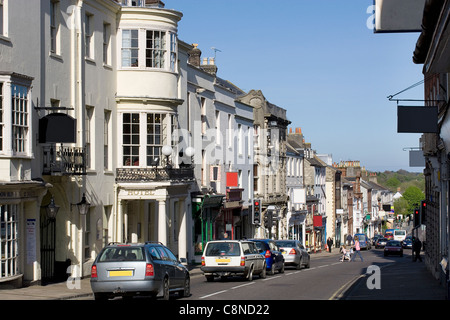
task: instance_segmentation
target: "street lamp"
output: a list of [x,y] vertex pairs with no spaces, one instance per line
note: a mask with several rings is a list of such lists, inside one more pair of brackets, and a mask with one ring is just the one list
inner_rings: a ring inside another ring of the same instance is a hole
[[187,147],[185,151],[185,155],[191,158],[191,167],[194,167],[194,158],[195,150],[194,148],[189,146],[190,147]]
[[165,157],[166,155],[166,168],[171,168],[171,165],[169,161],[169,157],[172,153],[173,150],[171,146],[170,145],[166,145],[162,147],[162,153]]
[[89,202],[87,202],[85,195],[85,193],[84,192],[82,198],[80,202],[76,204],[77,207],[80,215],[86,215],[88,212],[91,205]]
[[50,204],[45,207],[48,219],[52,221],[56,220],[56,216],[60,208],[60,206],[56,205],[54,200],[53,195],[50,201]]

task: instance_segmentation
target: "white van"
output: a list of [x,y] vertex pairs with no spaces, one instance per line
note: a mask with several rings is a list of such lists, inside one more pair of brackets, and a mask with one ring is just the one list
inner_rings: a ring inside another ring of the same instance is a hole
[[404,241],[406,237],[406,230],[403,230],[395,229],[393,233],[393,240],[402,241]]

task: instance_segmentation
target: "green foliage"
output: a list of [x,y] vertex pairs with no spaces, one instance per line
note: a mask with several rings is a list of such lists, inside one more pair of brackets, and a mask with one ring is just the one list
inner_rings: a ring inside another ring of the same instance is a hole
[[425,179],[423,173],[417,173],[409,172],[404,170],[400,170],[396,172],[390,171],[381,172],[377,172],[377,180],[379,184],[388,188],[391,192],[396,193],[399,188],[401,194],[409,187],[413,186],[419,188],[423,193],[425,190]]

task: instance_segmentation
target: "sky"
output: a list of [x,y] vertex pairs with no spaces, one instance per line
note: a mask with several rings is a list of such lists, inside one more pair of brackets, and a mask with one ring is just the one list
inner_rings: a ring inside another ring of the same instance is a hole
[[[412,58],[419,33],[374,33],[370,27],[373,21],[372,0],[163,0],[166,9],[172,9],[182,12],[183,16],[178,26],[179,39],[190,44],[197,43],[203,57],[216,57],[219,77],[231,82],[245,91],[260,90],[269,102],[287,110],[287,115],[291,128],[300,128],[306,140],[318,154],[331,154],[333,162],[358,160],[369,171],[402,170],[422,172],[422,167],[409,167],[409,149],[419,147],[420,133],[397,133],[397,103],[387,98],[423,80],[422,65],[413,64]],[[423,84],[395,96],[396,99],[423,99]]]

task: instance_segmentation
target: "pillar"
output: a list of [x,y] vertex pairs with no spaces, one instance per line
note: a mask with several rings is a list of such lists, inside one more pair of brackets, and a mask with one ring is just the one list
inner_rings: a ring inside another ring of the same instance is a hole
[[166,201],[164,200],[159,200],[158,203],[159,208],[158,209],[158,241],[165,245],[167,245],[167,224],[166,205]]

